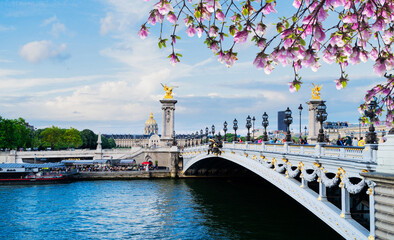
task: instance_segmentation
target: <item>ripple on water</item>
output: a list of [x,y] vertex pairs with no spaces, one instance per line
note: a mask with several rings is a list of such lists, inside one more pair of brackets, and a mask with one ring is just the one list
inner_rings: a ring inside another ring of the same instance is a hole
[[[327,239],[339,239],[336,234],[307,211],[293,202],[295,207],[283,209],[284,203],[277,199],[269,199],[254,187],[245,186],[241,183],[236,183],[220,180],[140,180],[136,181],[105,181],[77,182],[66,184],[26,186],[0,186],[0,239],[183,239],[286,239],[290,236],[294,236],[292,232],[306,224],[318,226],[316,231],[305,235],[301,235],[300,239],[307,239],[315,233],[327,232]],[[301,223],[295,218],[288,217],[288,211],[297,211],[305,216]],[[283,227],[285,217],[286,225],[290,225],[290,231],[286,233]],[[271,216],[274,208],[277,215]]]

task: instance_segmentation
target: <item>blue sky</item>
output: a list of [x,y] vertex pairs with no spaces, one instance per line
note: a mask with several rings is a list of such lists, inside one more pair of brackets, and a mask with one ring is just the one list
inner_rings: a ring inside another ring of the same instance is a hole
[[[178,133],[190,133],[214,124],[220,129],[224,121],[231,122],[234,118],[238,119],[240,128],[244,128],[247,115],[256,116],[256,127],[261,126],[261,115],[266,111],[270,117],[270,129],[276,129],[277,111],[290,107],[293,111],[295,123],[293,129],[298,129],[299,119],[298,107],[301,102],[304,107],[302,121],[304,126],[307,120],[306,102],[310,99],[312,83],[323,84],[321,95],[327,101],[328,121],[348,121],[356,123],[359,116],[357,109],[367,89],[382,80],[373,73],[371,62],[348,67],[350,81],[347,88],[340,91],[336,90],[334,80],[340,75],[339,66],[324,64],[317,73],[307,69],[301,69],[304,85],[298,93],[289,93],[287,83],[293,80],[292,69],[278,66],[270,76],[252,66],[257,49],[248,43],[239,47],[239,61],[231,69],[221,64],[203,44],[201,39],[187,37],[183,32],[177,48],[183,55],[182,62],[173,67],[167,59],[170,49],[160,50],[157,46],[158,26],[150,28],[151,33],[147,39],[141,40],[136,34],[144,22],[153,3],[140,0],[91,0],[77,1],[55,0],[51,1],[3,0],[0,5],[0,116],[7,118],[22,117],[37,128],[41,128],[53,125],[66,128],[74,127],[80,130],[88,128],[96,132],[109,133],[141,134],[146,120],[152,110],[161,130],[161,107],[159,101],[164,95],[160,82],[180,87],[173,91],[178,102],[176,106],[176,129]],[[291,6],[279,0],[278,11],[288,11]]]

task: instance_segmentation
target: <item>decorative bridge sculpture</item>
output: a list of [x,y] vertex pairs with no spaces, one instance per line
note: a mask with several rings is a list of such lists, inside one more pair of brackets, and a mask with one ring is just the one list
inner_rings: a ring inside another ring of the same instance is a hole
[[[220,155],[207,154],[208,146],[204,145],[186,148],[182,151],[183,163],[183,175],[195,164],[209,158],[218,157],[235,163],[255,173],[280,189],[312,212],[346,239],[374,239],[375,235],[374,182],[363,179],[360,173],[376,170],[376,152],[375,145],[369,145],[365,147],[344,147],[334,146],[312,145],[272,144],[224,143]],[[351,217],[350,208],[350,194],[356,194],[366,190],[369,197],[369,229],[367,229]],[[326,189],[339,185],[340,189],[341,207],[339,208],[327,200]],[[308,187],[308,183],[318,181],[319,189],[317,193]],[[298,176],[301,181],[296,180]]]

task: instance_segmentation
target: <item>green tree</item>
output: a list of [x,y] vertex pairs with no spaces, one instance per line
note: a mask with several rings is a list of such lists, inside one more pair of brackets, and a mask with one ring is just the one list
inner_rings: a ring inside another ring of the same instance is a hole
[[70,129],[66,129],[64,133],[62,138],[68,149],[71,146],[76,148],[82,145],[82,141],[80,133],[77,129],[71,127]]
[[42,138],[43,145],[47,146],[51,146],[52,149],[56,148],[55,147],[55,146],[58,147],[59,143],[63,142],[62,141],[62,137],[63,133],[62,129],[58,128],[59,127],[52,126],[51,128],[47,128],[43,130],[41,134]]
[[107,141],[109,141],[109,147],[111,148],[115,148],[116,146],[115,140],[112,138],[111,138]]
[[20,118],[16,119],[5,119],[0,117],[0,148],[18,149],[17,148],[29,146],[31,143],[30,139],[31,129],[27,128],[27,125],[24,119]]
[[82,146],[80,147],[84,148],[95,149],[97,146],[97,139],[98,137],[92,130],[88,129],[84,129],[84,130],[80,132],[81,137],[82,141]]

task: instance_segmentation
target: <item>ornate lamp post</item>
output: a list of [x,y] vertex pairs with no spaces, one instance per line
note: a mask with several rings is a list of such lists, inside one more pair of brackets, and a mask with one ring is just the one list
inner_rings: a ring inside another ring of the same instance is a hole
[[255,119],[256,121],[255,116],[253,116],[252,121],[252,139],[254,142],[254,133],[255,127],[254,129],[255,123]]
[[212,140],[214,138],[215,132],[215,127],[213,124],[211,128],[212,136]]
[[228,125],[226,121],[225,121],[223,125],[224,127],[223,126],[224,136],[224,141],[226,141],[226,133],[228,129],[227,128]]
[[359,124],[359,140],[361,137],[361,123],[362,119],[361,116],[358,120]]
[[207,126],[205,130],[206,139],[206,143],[208,143],[208,136],[209,130]]
[[250,129],[252,126],[251,122],[251,118],[248,114],[248,117],[246,119],[246,127],[248,130],[247,137],[246,141],[250,141]]
[[234,118],[233,124],[233,128],[235,132],[235,135],[233,141],[237,141],[237,133],[236,132],[238,128],[238,121],[235,119]]
[[285,115],[284,122],[287,126],[287,132],[285,140],[287,142],[291,142],[291,140],[290,125],[293,121],[292,115],[291,117],[292,112],[289,108],[288,106],[287,109],[285,111]]
[[376,135],[374,126],[373,121],[375,120],[376,114],[375,112],[378,105],[377,103],[377,99],[376,97],[372,97],[374,98],[367,104],[368,109],[364,111],[364,114],[369,118],[370,122],[369,132],[367,133],[366,138],[366,143],[368,144],[372,144],[376,143]]
[[300,119],[300,139],[301,137],[302,132],[301,129],[301,115],[303,108],[301,103],[299,107],[298,106],[300,117],[299,121]]
[[194,146],[194,142],[195,136],[193,132],[191,135],[191,139],[192,143],[191,141],[191,146]]
[[324,102],[321,102],[317,107],[317,109],[316,120],[320,122],[320,127],[318,136],[317,141],[317,142],[321,143],[324,142],[323,122],[327,119],[326,105],[325,106]]
[[304,136],[308,135],[307,134],[307,127],[305,126],[304,128],[305,132]]
[[268,116],[265,111],[264,114],[262,116],[263,119],[262,124],[264,128],[263,142],[264,141],[268,141],[268,136],[266,130],[267,126],[269,125]]
[[201,128],[200,132],[200,136],[201,140],[200,144],[202,145],[203,143],[203,138],[204,134],[203,136],[203,131]]

